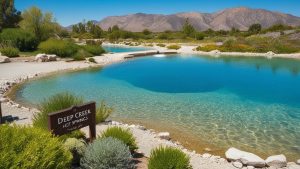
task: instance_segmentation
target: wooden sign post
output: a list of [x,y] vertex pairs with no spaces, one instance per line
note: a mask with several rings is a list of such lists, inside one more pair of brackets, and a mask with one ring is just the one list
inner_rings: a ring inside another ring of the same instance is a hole
[[89,126],[90,134],[90,140],[92,140],[96,138],[96,103],[94,102],[90,102],[85,104],[77,106],[74,106],[70,108],[49,114],[48,117],[48,127],[51,132],[55,135],[59,135],[58,136],[69,133],[75,130],[77,130],[84,127]]

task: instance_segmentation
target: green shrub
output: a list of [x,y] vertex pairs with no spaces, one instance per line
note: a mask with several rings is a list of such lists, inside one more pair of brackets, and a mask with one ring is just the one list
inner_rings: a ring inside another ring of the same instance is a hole
[[82,47],[84,48],[83,49],[91,54],[95,56],[98,55],[100,55],[106,52],[105,51],[102,47],[103,46],[97,45],[86,45]]
[[[81,98],[68,93],[61,93],[53,96],[43,101],[39,106],[39,108],[40,112],[34,114],[33,121],[33,126],[39,128],[46,130],[48,130],[48,114],[54,112],[64,109],[68,108],[75,105],[79,105],[83,103],[83,99]],[[81,131],[77,130],[79,131],[74,131],[69,134],[61,136],[61,139],[66,139],[71,137],[80,138],[84,137],[84,135]]]
[[88,60],[89,62],[96,63],[96,62],[94,58],[90,57]]
[[203,40],[205,36],[205,34],[201,32],[197,32],[196,34],[195,32],[195,39],[198,40]]
[[100,106],[96,111],[96,123],[100,123],[105,121],[110,115],[113,112],[113,108],[107,106],[105,102],[103,100],[100,104]]
[[209,52],[215,50],[219,50],[219,47],[215,45],[207,45],[203,46],[199,46],[195,49],[198,51],[200,51]]
[[69,41],[63,40],[54,39],[50,39],[48,40],[43,42],[38,46],[39,50],[48,54],[56,54],[57,56],[64,57],[70,57],[74,55],[77,51],[79,46]]
[[158,44],[155,46],[164,47],[167,45],[163,44]]
[[8,28],[10,29],[5,29],[1,32],[0,37],[0,43],[3,43],[8,44],[17,48],[21,51],[31,51],[36,49],[38,45],[38,40],[33,33],[20,29],[16,28]]
[[177,45],[171,45],[167,46],[168,49],[172,49],[177,50],[181,48],[181,46]]
[[102,45],[102,41],[100,40],[86,40],[86,44],[89,45],[98,45],[98,46]]
[[71,152],[73,156],[72,163],[73,165],[77,165],[77,167],[80,163],[80,160],[82,157],[84,153],[86,146],[85,142],[83,140],[74,138],[68,138],[64,143],[64,147]]
[[89,57],[90,57],[94,56],[92,54],[88,52],[83,49],[79,49],[77,53],[75,55],[74,54],[72,58],[76,61],[84,60]]
[[101,138],[103,138],[112,137],[120,140],[129,147],[130,151],[133,151],[137,149],[138,148],[134,137],[132,133],[131,133],[129,129],[125,129],[115,126],[117,127],[111,127],[106,130],[101,134]]
[[19,55],[19,50],[17,48],[11,47],[2,47],[4,48],[0,48],[0,51],[2,55],[9,57],[18,57]]
[[26,168],[35,169],[62,169],[69,168],[71,161],[72,157],[71,153],[66,150],[61,142],[58,138],[53,137],[50,133],[37,128],[12,125],[14,126],[4,125],[0,125],[0,150],[1,154],[0,159],[0,168],[3,169]]
[[131,169],[135,168],[132,159],[129,149],[125,144],[120,141],[120,140],[109,137],[110,138],[98,139],[96,140],[86,148],[83,158],[81,158],[81,167],[84,169]]
[[178,149],[170,147],[160,147],[151,151],[151,153],[148,165],[148,169],[190,169],[193,167],[191,167],[189,162],[189,158],[185,153]]

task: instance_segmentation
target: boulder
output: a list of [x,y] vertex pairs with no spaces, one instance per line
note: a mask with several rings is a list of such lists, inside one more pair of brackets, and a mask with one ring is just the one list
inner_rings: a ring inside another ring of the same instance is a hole
[[300,160],[299,158],[296,162],[296,164],[300,165]]
[[236,161],[232,163],[233,166],[237,168],[241,168],[240,169],[243,167],[243,164],[240,162]]
[[48,56],[45,54],[37,54],[35,58],[35,61],[41,62],[45,62],[48,61]]
[[267,165],[271,167],[272,166],[278,168],[286,167],[287,165],[287,161],[286,157],[282,154],[281,155],[277,155],[271,156],[269,157],[265,160]]
[[265,165],[265,161],[263,159],[256,155],[255,154],[243,151],[240,150],[235,148],[229,148],[225,153],[226,158],[230,161],[238,161],[245,165],[249,166],[260,167],[264,167]]
[[168,140],[172,139],[170,137],[170,133],[168,132],[160,132],[159,134],[158,132],[158,137],[162,139]]
[[57,61],[57,57],[58,59],[57,55],[47,55],[47,60],[50,61]]
[[10,61],[9,57],[5,56],[0,56],[0,63],[6,63],[10,62]]

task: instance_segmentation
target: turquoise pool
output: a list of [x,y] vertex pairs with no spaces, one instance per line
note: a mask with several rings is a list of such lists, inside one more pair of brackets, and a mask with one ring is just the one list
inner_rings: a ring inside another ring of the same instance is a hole
[[128,47],[113,45],[103,45],[103,47],[105,50],[105,51],[114,53],[129,52],[135,52],[142,51],[151,50],[151,48],[141,47]]
[[290,160],[300,158],[300,61],[289,59],[277,59],[234,57],[222,57],[218,58],[194,55],[172,55],[167,57],[156,57],[152,56],[135,59],[129,61],[108,66],[102,69],[95,69],[57,75],[28,82],[17,92],[17,100],[35,105],[45,98],[60,92],[67,91],[83,96],[86,100],[105,101],[116,109],[113,115],[114,119],[145,124],[163,131],[171,131],[174,136],[185,144],[200,151],[207,147],[211,148],[215,152],[222,153],[228,148],[232,146],[250,151],[254,151],[264,156],[284,153]]

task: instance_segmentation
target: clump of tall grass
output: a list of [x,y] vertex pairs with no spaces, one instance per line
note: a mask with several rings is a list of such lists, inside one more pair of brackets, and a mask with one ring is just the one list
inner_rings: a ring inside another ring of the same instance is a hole
[[151,153],[148,165],[148,169],[192,169],[192,168],[189,161],[190,159],[185,153],[180,150],[176,148],[168,147],[160,147],[151,151]]
[[102,101],[96,111],[96,123],[100,123],[105,121],[111,114],[113,112],[113,108],[108,106],[107,105],[104,101]]
[[177,50],[181,48],[181,46],[177,45],[170,45],[166,47],[169,49]]
[[124,129],[120,127],[114,126],[116,127],[111,127],[106,130],[101,134],[101,138],[105,138],[112,137],[120,140],[129,147],[130,151],[133,151],[137,149],[138,148],[134,137],[132,133],[131,133],[129,129]]
[[[83,99],[80,97],[78,97],[66,92],[67,93],[60,93],[53,96],[47,99],[45,99],[41,104],[40,102],[39,108],[40,112],[36,113],[33,118],[33,126],[44,130],[48,130],[48,114],[51,113],[68,108],[75,105],[79,105],[83,103]],[[62,140],[70,137],[81,138],[85,135],[84,134],[78,130],[66,135],[61,136]]]

